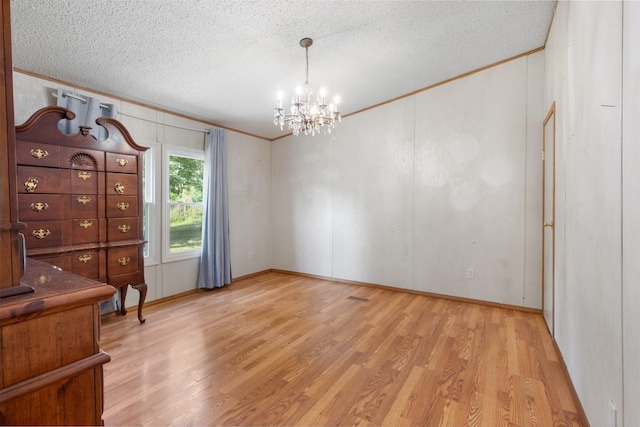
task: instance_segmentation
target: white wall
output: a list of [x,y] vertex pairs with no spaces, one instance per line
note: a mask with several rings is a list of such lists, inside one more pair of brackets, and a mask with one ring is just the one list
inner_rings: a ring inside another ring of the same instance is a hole
[[622,261],[623,269],[622,308],[623,312],[623,349],[624,425],[630,427],[640,425],[640,406],[637,401],[640,394],[640,336],[637,329],[640,324],[640,119],[640,2],[628,2],[623,4],[623,96],[622,161],[622,187],[623,209],[622,215],[623,257]]
[[[271,198],[271,142],[229,130],[227,135],[228,145],[228,180],[232,274],[237,277],[271,268],[271,234],[270,230]],[[160,177],[162,172],[161,149],[162,145],[173,145],[200,150],[204,148],[204,132],[181,129],[176,126],[192,129],[206,129],[211,125],[177,116],[133,103],[90,92],[70,86],[17,72],[14,72],[14,99],[16,124],[24,123],[37,109],[50,105],[55,105],[56,99],[51,95],[56,88],[61,87],[99,98],[103,102],[116,104],[118,111],[122,113],[118,118],[125,126],[138,144],[149,147],[156,151],[155,168],[158,177],[155,194],[157,202],[161,201]],[[148,286],[147,302],[153,300],[185,292],[196,288],[199,269],[199,258],[160,264],[160,252],[155,255],[156,262],[146,262],[145,276]],[[162,234],[161,213],[162,203],[158,203],[156,222],[151,225],[150,239],[157,239],[158,249],[161,245]],[[136,306],[138,301],[138,292],[129,289],[126,306]]]
[[[627,15],[625,23],[628,33],[622,38],[623,7],[621,2],[559,2],[545,53],[545,104],[547,109],[556,100],[557,128],[556,236],[556,338],[581,401],[591,425],[603,426],[608,425],[610,400],[618,410],[618,425],[640,426],[637,405],[639,377],[637,363],[640,352],[637,336],[630,330],[624,341],[626,361],[623,372],[622,281],[625,272],[625,320],[630,327],[638,324],[638,259],[640,248],[632,237],[639,237],[638,222],[638,121],[628,114],[638,111],[638,31],[631,29],[640,25],[637,6],[625,2],[625,7],[635,10],[635,16]],[[622,45],[626,48],[627,81],[624,88],[626,112],[621,104]],[[627,124],[623,146],[621,127],[622,116]],[[624,401],[629,412],[624,420]]]
[[[381,284],[402,288],[412,288],[414,183],[413,179],[415,132],[414,128],[415,98],[403,99],[346,119],[337,133],[332,164],[335,169],[335,196],[332,255],[333,276],[344,279]],[[389,126],[380,126],[387,120]]]
[[271,142],[240,134],[228,133],[228,162],[230,234],[232,275],[238,277],[265,270],[270,269],[272,264],[271,253],[272,248],[271,229]]
[[[344,119],[334,134],[311,137],[289,137],[273,142],[273,208],[274,268],[364,282],[536,308],[541,305],[540,272],[541,125],[544,115],[542,99],[543,53],[535,53]],[[475,270],[475,279],[466,279],[468,267]]]

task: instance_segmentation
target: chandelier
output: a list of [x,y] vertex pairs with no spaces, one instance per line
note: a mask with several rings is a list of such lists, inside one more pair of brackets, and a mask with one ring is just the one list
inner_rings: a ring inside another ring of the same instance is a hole
[[318,95],[314,97],[312,88],[308,80],[309,61],[308,58],[308,48],[312,45],[313,40],[309,38],[303,38],[300,42],[300,46],[305,48],[306,60],[306,78],[304,86],[296,88],[296,94],[293,98],[292,96],[290,114],[284,112],[282,105],[282,94],[278,93],[278,98],[274,112],[274,124],[279,125],[282,131],[286,122],[293,134],[297,136],[301,133],[314,135],[319,132],[323,126],[327,133],[331,132],[341,120],[341,115],[337,107],[338,99],[334,97],[334,101],[327,106],[325,100],[326,92],[323,87],[319,91]]

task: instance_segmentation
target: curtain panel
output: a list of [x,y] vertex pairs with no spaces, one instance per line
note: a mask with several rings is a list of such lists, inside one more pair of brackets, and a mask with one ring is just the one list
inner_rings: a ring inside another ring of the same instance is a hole
[[203,197],[204,208],[203,217],[203,235],[198,288],[218,288],[230,283],[232,278],[231,273],[229,235],[227,168],[227,133],[225,129],[211,128],[205,136],[205,151]]
[[69,135],[74,135],[79,133],[80,126],[86,126],[91,127],[90,134],[98,140],[105,140],[108,136],[106,129],[96,123],[96,119],[102,117],[117,118],[117,109],[115,104],[109,104],[101,103],[99,99],[90,97],[73,92],[69,90],[58,89],[56,94],[57,100],[57,106],[63,107],[72,111],[75,115],[74,120],[64,120],[59,123],[58,127],[62,133]]

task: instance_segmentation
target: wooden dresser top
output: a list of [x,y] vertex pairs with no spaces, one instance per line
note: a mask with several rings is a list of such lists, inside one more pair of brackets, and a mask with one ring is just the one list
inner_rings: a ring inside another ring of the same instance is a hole
[[36,292],[0,299],[0,325],[5,325],[69,309],[78,306],[97,303],[111,298],[115,291],[113,287],[103,283],[58,270],[51,265],[43,262],[28,258],[25,271],[21,284],[33,287]]

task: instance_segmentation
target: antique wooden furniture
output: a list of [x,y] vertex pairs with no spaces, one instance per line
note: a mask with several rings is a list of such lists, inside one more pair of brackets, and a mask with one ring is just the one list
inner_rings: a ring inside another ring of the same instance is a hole
[[113,287],[69,273],[59,271],[49,264],[30,259],[27,263],[23,283],[34,288],[35,292],[2,299],[0,306],[0,366],[0,425],[102,425],[103,401],[103,378],[102,365],[110,360],[110,356],[99,349],[100,321],[100,310],[98,302],[110,298],[115,291]]
[[143,323],[142,310],[147,290],[144,278],[142,212],[142,153],[147,149],[134,143],[128,132],[117,120],[104,118],[97,121],[108,130],[108,138],[100,142],[88,134],[90,128],[82,127],[77,135],[64,135],[58,129],[58,122],[75,117],[72,112],[60,107],[46,107],[39,110],[24,124],[16,127],[16,141],[18,204],[18,218],[28,226],[24,232],[28,256],[56,265],[66,271],[103,282],[120,289],[121,314],[126,314],[125,300],[128,284],[139,291],[138,318]]
[[103,408],[102,365],[111,359],[99,349],[100,314],[98,302],[110,298],[115,291],[113,287],[68,273],[58,271],[48,264],[33,260],[26,260],[22,251],[20,233],[27,227],[18,220],[17,172],[11,50],[10,0],[2,0],[0,8],[0,425],[101,425]]
[[15,183],[15,145],[13,99],[12,64],[11,53],[10,0],[3,0],[0,9],[0,298],[12,295],[31,291],[31,289],[20,284],[20,267],[19,232],[23,226],[17,220],[16,190]]

